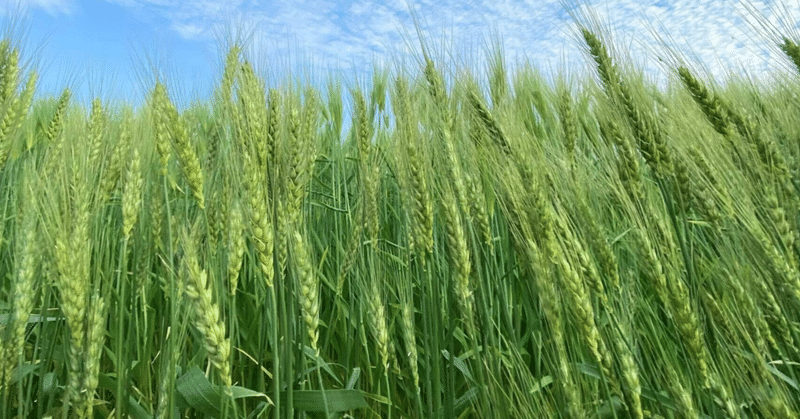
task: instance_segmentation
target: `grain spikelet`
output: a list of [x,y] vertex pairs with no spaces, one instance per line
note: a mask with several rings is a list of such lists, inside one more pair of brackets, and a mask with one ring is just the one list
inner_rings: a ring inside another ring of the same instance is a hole
[[367,106],[363,94],[360,90],[354,90],[353,95],[355,106],[354,124],[359,155],[359,167],[360,179],[363,190],[362,195],[363,216],[367,217],[363,220],[366,225],[373,248],[377,247],[380,224],[378,209],[378,196],[380,185],[380,166],[377,158],[374,154],[372,142],[373,132],[371,121],[367,114]]
[[[15,113],[16,121],[12,129],[11,133],[15,133],[19,132],[29,113],[32,103],[36,85],[38,78],[38,74],[35,72],[30,72],[26,83],[20,96],[18,103],[19,107]],[[5,136],[4,137],[9,141],[12,139]]]
[[472,292],[470,284],[471,264],[466,236],[464,232],[461,214],[450,188],[445,187],[442,193],[442,207],[445,217],[446,231],[451,270],[455,275],[455,293],[462,311],[462,317],[469,333],[475,338],[475,324]]
[[633,352],[634,348],[632,343],[636,337],[631,331],[630,325],[630,321],[617,321],[618,327],[611,327],[612,338],[613,346],[617,355],[622,373],[622,380],[625,385],[623,388],[626,402],[629,411],[634,418],[639,419],[644,419],[644,414],[642,409],[641,396],[641,383],[639,377],[639,369],[635,361]]
[[107,305],[104,299],[95,294],[92,300],[91,309],[87,319],[88,323],[86,350],[84,356],[84,374],[82,391],[85,391],[85,398],[83,402],[84,417],[91,418],[93,415],[95,392],[99,382],[100,359],[105,342]]
[[18,48],[9,49],[10,47],[8,39],[4,39],[0,48],[0,52],[2,53],[3,63],[0,76],[0,105],[8,105],[9,101],[13,100],[14,94],[17,88],[19,73],[19,56],[20,52]]
[[730,139],[732,131],[728,117],[725,112],[719,98],[708,90],[701,81],[694,76],[686,66],[680,66],[677,70],[682,82],[689,92],[694,100],[699,106],[708,120],[717,132],[724,136],[726,139]]
[[730,396],[727,389],[720,381],[718,377],[713,377],[710,383],[709,389],[714,396],[717,404],[722,410],[727,417],[732,419],[741,417],[740,410]]
[[524,189],[522,185],[522,177],[517,166],[509,165],[502,168],[503,172],[500,178],[505,182],[507,199],[507,217],[513,228],[513,243],[519,254],[523,257],[527,269],[533,277],[538,291],[538,301],[545,315],[557,355],[556,376],[560,383],[560,388],[566,403],[568,415],[575,419],[583,417],[579,390],[570,371],[570,361],[566,346],[563,315],[561,303],[561,295],[557,290],[557,282],[554,278],[553,264],[548,263],[548,256],[532,237],[535,237],[522,195],[516,192]]
[[[36,246],[37,240],[37,226],[33,206],[29,202],[25,207],[25,212],[22,217],[23,222],[21,228],[22,236],[18,241],[16,247],[16,264],[19,268],[14,278],[13,305],[13,319],[10,331],[10,338],[5,347],[0,347],[5,350],[0,371],[0,388],[6,387],[11,379],[11,372],[24,353],[25,334],[27,323],[36,301],[36,272],[40,256]],[[31,201],[33,189],[25,193],[25,199]]]
[[674,317],[675,323],[688,350],[695,362],[698,373],[706,388],[710,382],[710,375],[708,363],[708,354],[697,317],[692,307],[685,284],[681,278],[667,277],[668,270],[665,269],[651,242],[642,231],[637,230],[637,238],[641,246],[645,263],[646,274],[649,278],[665,308]]
[[378,284],[379,278],[368,278],[367,281],[369,282],[365,297],[367,300],[367,311],[369,322],[369,326],[377,345],[379,354],[381,358],[381,366],[388,369],[389,365],[389,335],[387,326],[386,313],[381,292]]
[[699,417],[696,409],[690,392],[681,385],[682,382],[686,382],[686,380],[679,377],[673,366],[666,362],[664,369],[667,375],[666,381],[668,390],[676,404],[681,416],[687,419]]
[[54,114],[49,124],[45,134],[45,137],[48,142],[52,141],[61,131],[65,112],[71,96],[71,92],[69,89],[65,89],[60,97]]
[[411,294],[411,290],[407,290],[401,294],[403,337],[407,351],[408,361],[411,370],[411,374],[413,382],[413,387],[418,393],[420,390],[420,381],[418,363],[419,358],[418,355],[415,330],[414,307],[413,300]]
[[70,331],[69,364],[69,374],[66,393],[68,400],[80,406],[81,400],[80,391],[82,378],[84,374],[83,365],[83,355],[85,348],[85,338],[88,332],[85,326],[88,302],[90,255],[91,243],[89,237],[89,213],[86,194],[79,194],[75,220],[73,229],[67,229],[65,226],[56,238],[55,255],[59,273],[57,283],[61,297],[61,310],[65,318]]
[[190,141],[189,134],[184,121],[170,103],[170,123],[174,131],[173,135],[175,150],[187,179],[200,208],[205,208],[204,190],[204,177],[199,160]]
[[245,227],[241,208],[238,201],[231,206],[228,229],[227,245],[228,253],[227,273],[228,277],[230,294],[233,295],[236,293],[239,276],[239,272],[241,268],[245,250]]
[[[473,118],[481,123],[478,127],[486,132],[486,134],[505,155],[511,156],[511,149],[502,128],[485,105],[480,97],[471,89],[468,93],[468,99],[471,106]],[[479,142],[478,146],[483,146]],[[482,137],[474,137],[477,139]]]
[[130,121],[126,119],[122,124],[119,139],[113,151],[110,162],[102,173],[100,180],[100,187],[98,190],[98,197],[101,202],[106,202],[112,197],[122,173],[123,169],[123,158],[129,154],[130,148]]
[[483,186],[479,174],[475,174],[465,173],[465,180],[468,187],[467,191],[470,204],[470,212],[474,222],[478,225],[484,244],[491,247],[493,246],[493,237],[490,218],[487,209],[487,205],[483,190]]
[[436,133],[443,145],[447,168],[453,187],[456,200],[460,208],[468,208],[466,201],[466,191],[461,160],[456,148],[455,137],[455,119],[450,108],[450,100],[444,85],[443,77],[435,67],[434,62],[427,58],[424,74],[429,86],[429,94],[436,110],[434,120]]
[[45,136],[48,140],[52,140],[52,144],[49,144],[49,147],[44,165],[43,172],[49,175],[54,175],[61,161],[61,157],[64,140],[63,136],[59,135],[62,130],[63,121],[64,117],[71,93],[69,89],[65,89],[59,101],[57,110],[49,126]]
[[618,169],[620,178],[630,198],[635,202],[644,202],[644,195],[641,171],[638,158],[635,151],[630,142],[622,133],[618,125],[613,120],[601,121],[600,129],[603,136],[606,140],[620,149],[620,156],[618,162]]
[[619,387],[613,375],[611,363],[611,356],[595,322],[594,316],[594,310],[581,278],[564,253],[560,248],[556,248],[556,243],[548,245],[552,248],[547,252],[552,252],[556,265],[562,273],[563,284],[566,288],[571,301],[571,310],[576,316],[585,341],[595,359],[598,363],[606,379],[609,379],[617,392]]
[[4,166],[9,156],[11,150],[13,139],[11,135],[16,124],[16,120],[22,104],[22,98],[19,96],[15,96],[11,99],[11,103],[4,110],[2,119],[0,121],[0,169]]
[[589,236],[589,242],[595,256],[600,267],[603,277],[607,278],[613,289],[617,290],[620,284],[619,267],[616,256],[611,246],[606,239],[601,227],[593,211],[588,206],[584,199],[578,198],[578,202],[581,216],[585,221]]
[[293,252],[298,281],[300,292],[300,300],[303,317],[310,343],[311,349],[318,350],[317,344],[319,336],[318,328],[319,320],[319,282],[313,267],[309,253],[300,233],[295,231],[293,238]]
[[249,62],[245,62],[242,66],[240,74],[240,99],[243,104],[244,110],[244,121],[246,124],[245,131],[248,138],[240,138],[244,147],[250,148],[255,150],[257,166],[259,170],[265,170],[269,152],[267,145],[267,105],[264,88],[262,84]]
[[671,155],[656,118],[647,110],[639,106],[629,84],[623,84],[620,74],[604,45],[597,36],[586,29],[582,27],[581,32],[592,56],[597,64],[597,69],[609,100],[621,104],[621,109],[625,114],[632,129],[637,145],[646,161],[658,176],[668,176],[672,171]]
[[171,155],[170,136],[169,105],[167,92],[165,86],[159,82],[154,88],[151,94],[151,102],[149,108],[152,114],[155,137],[156,148],[160,159],[162,175],[167,176],[168,172],[169,162]]
[[141,206],[143,181],[140,166],[141,164],[138,150],[135,146],[132,150],[130,162],[126,174],[125,179],[124,190],[122,198],[123,226],[123,235],[126,239],[130,239],[132,231],[137,220]]
[[395,84],[395,93],[393,107],[397,121],[397,130],[400,140],[404,144],[405,156],[402,160],[408,164],[408,179],[407,183],[409,192],[406,197],[409,202],[411,217],[411,234],[414,251],[421,255],[424,264],[425,257],[433,250],[433,210],[427,180],[427,166],[419,148],[416,128],[413,121],[409,102],[407,81],[403,77],[398,77]]
[[358,147],[359,161],[362,167],[369,165],[372,145],[372,125],[367,115],[367,106],[362,92],[357,89],[352,93],[355,104],[354,122],[354,126],[356,130],[356,140]]
[[[757,280],[752,282],[757,287],[758,293],[762,298],[764,309],[769,316],[772,325],[777,328],[780,337],[791,353],[797,353],[790,324],[785,315],[772,290],[768,286],[765,280]],[[764,330],[769,331],[768,327]]]
[[266,164],[270,167],[276,166],[275,155],[281,129],[280,107],[281,97],[279,92],[274,89],[270,89],[268,94],[267,135],[265,140],[266,152]]
[[[584,246],[582,240],[580,240],[564,218],[564,216],[553,214],[557,229],[556,232],[561,241],[563,250],[565,254],[575,255],[578,263],[578,270],[588,286],[599,299],[604,307],[608,307],[608,298],[604,285],[596,268]],[[566,210],[562,207],[558,207],[558,214],[566,214]]]
[[208,275],[206,270],[199,266],[195,239],[189,236],[188,232],[184,230],[183,235],[184,261],[186,265],[185,294],[190,300],[193,313],[193,320],[195,326],[203,337],[203,344],[211,363],[215,368],[223,385],[227,387],[231,387],[230,342],[225,336],[225,325],[220,318],[220,307],[213,301],[212,290],[209,286]]
[[232,106],[231,100],[232,96],[232,88],[239,66],[239,57],[241,49],[237,44],[231,47],[226,56],[226,60],[220,87],[220,95],[223,106]]
[[89,157],[89,163],[90,167],[99,167],[100,159],[103,152],[103,148],[105,144],[104,137],[107,122],[102,103],[98,97],[92,100],[92,107],[87,128],[88,133]]
[[289,115],[289,159],[288,174],[287,207],[290,223],[294,224],[300,219],[303,201],[307,193],[307,187],[312,175],[313,163],[316,158],[312,136],[311,127],[315,127],[317,115],[316,108],[316,97],[310,93],[306,96],[302,118],[295,104],[291,107]]
[[[349,238],[345,256],[340,268],[337,278],[336,289],[336,293],[337,297],[342,297],[345,281],[347,275],[355,264],[358,256],[361,245],[361,238],[364,226],[364,223],[357,221],[362,218],[357,216],[353,226],[351,234]],[[359,213],[364,210],[358,209]]]
[[269,203],[264,186],[265,173],[260,170],[253,156],[245,151],[245,165],[247,169],[249,178],[246,182],[249,201],[250,224],[254,242],[258,255],[259,265],[268,287],[272,287],[275,273],[273,264],[274,246],[274,236]]
[[577,117],[572,102],[572,97],[569,91],[565,87],[560,94],[559,109],[561,123],[564,139],[564,144],[566,148],[568,157],[572,165],[574,162],[574,153],[578,137],[577,126]]
[[[548,277],[549,270],[544,262],[540,249],[532,239],[528,238],[525,243],[525,251],[530,269],[535,272],[536,283],[540,294],[539,301],[544,311],[555,344],[558,357],[557,364],[558,377],[561,383],[560,387],[566,400],[568,414],[574,419],[584,417],[579,391],[569,368],[569,357],[567,352],[563,326],[563,320],[560,299],[553,280]],[[536,272],[541,269],[541,272]]]

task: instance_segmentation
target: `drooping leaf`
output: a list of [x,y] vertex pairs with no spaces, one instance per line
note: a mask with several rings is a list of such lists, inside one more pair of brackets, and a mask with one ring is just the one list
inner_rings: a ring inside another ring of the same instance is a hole
[[311,412],[325,412],[326,410],[331,413],[342,412],[368,407],[366,401],[361,391],[349,389],[337,389],[333,390],[317,390],[293,391],[293,405],[296,410]]
[[[152,417],[140,403],[132,396],[128,396],[127,407],[127,415],[132,418],[137,419],[151,419]],[[111,392],[117,398],[117,380],[106,374],[99,374],[98,388]]]
[[349,389],[354,389],[355,385],[360,377],[361,373],[361,369],[357,367],[355,368],[354,368],[348,381],[346,388]]
[[[219,386],[213,385],[199,368],[195,366],[176,380],[176,389],[177,405],[181,408],[190,408],[214,417],[221,415],[220,407],[225,401],[226,395]],[[261,398],[265,399],[268,405],[272,405],[273,402],[266,394],[242,387],[238,386],[231,386],[229,390],[233,399],[252,398]]]
[[[461,359],[458,357],[453,357],[452,361],[456,368],[466,377],[471,381],[475,381],[474,380],[471,373],[468,368],[467,364]],[[442,350],[442,353],[447,360],[450,361],[451,357],[450,353],[446,350]]]

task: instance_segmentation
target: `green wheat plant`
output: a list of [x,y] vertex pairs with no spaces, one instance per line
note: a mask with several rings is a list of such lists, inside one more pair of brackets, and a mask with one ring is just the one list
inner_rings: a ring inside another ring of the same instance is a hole
[[[53,97],[36,97],[37,71],[23,65],[25,54],[10,37],[0,42],[0,417],[73,418],[721,418],[790,418],[800,414],[800,122],[800,73],[791,64],[773,74],[777,84],[746,79],[713,80],[683,58],[666,63],[667,86],[654,86],[613,47],[613,38],[592,18],[576,16],[576,40],[593,72],[549,81],[531,66],[509,66],[500,48],[489,52],[485,72],[463,68],[422,44],[418,64],[381,68],[352,86],[331,75],[326,86],[267,78],[244,43],[231,45],[223,54],[218,84],[210,100],[185,106],[175,100],[175,81],[160,78],[149,87],[146,103],[138,108],[94,99],[86,109],[74,100],[72,87]],[[796,67],[800,41],[787,32],[769,41]]]

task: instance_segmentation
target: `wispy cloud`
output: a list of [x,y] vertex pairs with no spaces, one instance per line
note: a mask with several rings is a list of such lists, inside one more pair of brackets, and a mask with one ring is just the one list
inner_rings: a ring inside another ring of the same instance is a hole
[[[487,1],[423,0],[407,3],[401,0],[345,2],[310,0],[264,5],[260,2],[205,0],[190,3],[174,0],[112,0],[119,4],[148,12],[166,20],[174,31],[183,38],[210,42],[220,27],[237,20],[257,29],[256,38],[274,53],[288,54],[287,48],[299,48],[319,65],[367,68],[374,62],[407,50],[402,32],[415,34],[411,10],[420,19],[423,36],[434,45],[443,39],[451,41],[445,46],[458,50],[467,47],[482,47],[494,35],[502,41],[506,56],[510,61],[526,59],[546,71],[554,68],[579,66],[586,60],[569,29],[574,24],[563,10],[560,0],[528,1]],[[743,66],[758,75],[769,70],[769,60],[777,59],[763,44],[764,40],[755,41],[741,17],[742,11],[738,3],[713,0],[662,0],[646,6],[635,0],[588,1],[601,21],[613,30],[613,38],[634,61],[639,62],[652,72],[660,71],[655,55],[660,46],[649,30],[654,28],[678,50],[697,57],[714,76],[720,77]],[[769,11],[761,2],[753,2],[755,9]]]
[[[290,63],[302,66],[311,63],[318,69],[340,68],[344,73],[368,74],[374,63],[411,62],[420,53],[414,17],[418,19],[420,33],[440,59],[457,58],[475,68],[485,68],[485,47],[495,40],[502,41],[504,54],[511,67],[526,60],[546,73],[565,68],[582,71],[589,63],[579,39],[575,36],[574,23],[563,7],[564,0],[415,0],[362,1],[304,0],[289,2],[265,2],[253,0],[105,0],[118,5],[185,40],[214,47],[217,37],[239,26],[253,30],[252,47],[262,60],[279,67]],[[750,14],[739,2],[712,0],[661,0],[645,4],[638,0],[577,0],[571,7],[579,12],[588,6],[610,32],[610,39],[616,50],[655,75],[664,73],[663,65],[657,58],[665,53],[652,31],[691,60],[696,60],[716,78],[745,69],[756,77],[767,76],[783,58],[778,50],[747,24]],[[795,25],[800,15],[800,6],[781,3],[787,18],[777,13],[774,0],[752,0],[748,3],[767,22],[780,28]],[[23,6],[44,10],[51,14],[68,14],[80,9],[76,0],[25,0]]]
[[[622,0],[607,2],[608,7],[594,8],[602,21],[612,28],[616,46],[625,45],[624,52],[643,65],[652,74],[660,71],[658,56],[666,52],[653,34],[653,30],[665,41],[672,50],[702,66],[717,79],[722,79],[733,73],[739,73],[745,69],[750,75],[760,78],[766,78],[784,58],[769,44],[771,40],[759,35],[746,21],[753,16],[740,3],[709,0],[662,0],[651,6],[642,6],[640,2]],[[775,11],[762,2],[752,2],[753,11],[771,21],[776,21]],[[800,7],[796,5],[787,8],[788,13],[800,18]]]
[[44,11],[45,12],[52,16],[64,15],[68,15],[74,12],[77,7],[74,0],[19,0],[15,2],[6,0],[5,4],[0,4],[0,10],[4,14],[15,13],[21,11],[23,12],[35,9]]

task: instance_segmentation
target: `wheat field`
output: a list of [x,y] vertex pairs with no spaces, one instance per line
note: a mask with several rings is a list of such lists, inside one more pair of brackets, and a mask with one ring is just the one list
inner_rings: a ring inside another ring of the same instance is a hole
[[500,55],[485,74],[454,68],[421,45],[420,65],[376,71],[370,81],[347,87],[333,77],[322,90],[310,84],[271,82],[253,67],[243,45],[231,45],[212,99],[180,109],[170,80],[155,80],[144,106],[111,105],[97,98],[87,110],[73,102],[69,88],[58,97],[33,100],[38,73],[19,64],[21,51],[12,38],[0,45],[0,417],[76,418],[791,418],[800,411],[800,316],[800,46],[790,38],[772,40],[798,68],[774,75],[774,84],[742,78],[721,84],[679,58],[668,64],[669,86],[660,89],[613,51],[603,32],[586,23],[578,34],[592,73],[551,83],[531,66],[508,71]]

